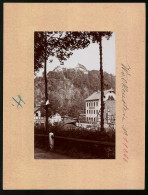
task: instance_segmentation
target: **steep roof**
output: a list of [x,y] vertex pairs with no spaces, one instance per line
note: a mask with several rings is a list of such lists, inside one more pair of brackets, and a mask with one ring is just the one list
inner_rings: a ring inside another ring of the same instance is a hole
[[92,100],[96,100],[100,99],[101,95],[101,92],[99,91],[97,92],[95,92],[87,98],[86,97],[85,101]]
[[34,108],[34,113],[36,113],[39,109],[40,111],[40,107],[38,106]]
[[[101,98],[101,91],[98,90],[98,92],[95,92],[87,98],[86,97],[85,101],[93,100],[97,100]],[[115,93],[115,92],[112,88],[108,90],[104,90],[104,95],[106,95],[109,91],[110,93],[110,91]]]
[[106,90],[104,91],[104,95],[105,95],[109,92],[114,92],[115,94],[115,90],[111,88],[111,89]]

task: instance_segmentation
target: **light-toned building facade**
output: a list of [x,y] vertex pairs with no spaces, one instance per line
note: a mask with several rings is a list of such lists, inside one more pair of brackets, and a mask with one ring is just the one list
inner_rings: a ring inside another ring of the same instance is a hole
[[[86,121],[90,123],[95,123],[99,122],[99,118],[101,106],[101,92],[99,91],[97,92],[95,92],[87,98],[85,99],[86,103]],[[104,104],[107,101],[115,101],[116,96],[115,95],[115,91],[112,89],[108,89],[110,90],[105,90],[104,93]],[[108,114],[110,111],[108,107],[108,109]]]
[[[45,118],[46,119],[44,115],[44,118],[41,114],[41,110],[39,109],[42,109],[38,106],[39,107],[35,107],[34,112],[34,124],[36,125],[43,126],[41,127],[45,126],[45,120],[46,122]],[[61,122],[62,119],[60,114],[56,113],[56,114],[50,117],[48,117],[48,122],[52,124],[52,125],[56,122]]]
[[79,63],[78,63],[75,69],[78,70],[82,71],[84,74],[88,74],[88,71],[85,66]]
[[56,113],[56,114],[49,118],[48,120],[52,125],[56,122],[61,122],[62,118],[60,114]]
[[34,124],[37,125],[41,126],[45,126],[45,117],[42,117],[41,114],[40,106],[36,106],[38,107],[35,107],[34,112]]

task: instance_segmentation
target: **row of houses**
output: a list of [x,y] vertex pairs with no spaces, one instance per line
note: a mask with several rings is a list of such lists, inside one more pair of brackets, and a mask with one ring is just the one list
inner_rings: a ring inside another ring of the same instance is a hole
[[[101,93],[102,92],[99,91],[95,92],[87,98],[85,100],[85,113],[81,114],[81,115],[78,120],[80,120],[78,121],[84,123],[95,124],[100,124],[101,118],[100,113],[101,115]],[[105,90],[104,93],[104,123],[106,128],[111,125],[113,125],[115,129],[115,117],[116,117],[115,112],[115,101],[116,99],[115,92],[112,88],[108,90]],[[38,106],[39,107],[35,107],[34,114],[34,121],[35,125],[39,125],[44,126],[45,124],[45,117],[42,117],[40,107]],[[57,113],[51,117],[48,118],[49,123],[53,124],[52,125],[56,122],[71,120],[70,117],[66,116],[61,116],[61,115]],[[80,119],[83,118],[83,120]]]

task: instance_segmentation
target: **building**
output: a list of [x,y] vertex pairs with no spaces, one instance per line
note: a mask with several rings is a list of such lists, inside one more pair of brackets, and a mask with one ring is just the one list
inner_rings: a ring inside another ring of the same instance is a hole
[[80,115],[79,113],[79,117],[78,121],[81,123],[85,123],[86,121],[86,114],[81,113]]
[[[100,119],[101,100],[101,93],[102,92],[99,91],[95,92],[87,98],[85,99],[86,103],[86,121],[90,123],[98,123]],[[111,113],[107,116],[112,115],[116,114],[115,113],[115,101],[116,95],[115,97],[115,92],[112,88],[108,90],[105,90],[104,93],[104,100],[105,106],[104,113],[106,118],[106,114],[110,112]],[[110,107],[112,106],[114,107],[114,111],[112,114],[113,108]],[[111,103],[108,103],[109,102]]]
[[37,125],[40,126],[44,127],[45,125],[45,116],[44,118],[41,114],[41,107],[40,106],[36,106],[34,109],[34,123],[37,127]]
[[52,125],[56,122],[61,122],[62,118],[60,114],[56,113],[56,114],[49,118],[48,119],[48,120]]
[[67,69],[66,68],[61,66],[58,66],[54,68],[53,71],[56,72],[62,71]]
[[78,70],[82,71],[84,74],[88,74],[88,71],[85,66],[79,63],[78,63],[75,69]]
[[[106,127],[110,126],[108,127],[113,127],[115,130],[115,123],[116,115],[116,111],[115,107],[116,108],[115,104],[115,100],[107,100],[105,101],[104,116],[104,127],[108,128]],[[99,114],[99,119],[101,122],[100,112]]]
[[[40,126],[44,127],[45,125],[45,120],[46,122],[45,117],[46,116],[42,116],[41,112],[41,108],[42,107],[38,106],[34,108],[34,124]],[[60,122],[62,119],[61,115],[57,113],[56,114],[51,116],[52,117],[48,117],[48,122],[52,124],[52,125],[56,122]]]

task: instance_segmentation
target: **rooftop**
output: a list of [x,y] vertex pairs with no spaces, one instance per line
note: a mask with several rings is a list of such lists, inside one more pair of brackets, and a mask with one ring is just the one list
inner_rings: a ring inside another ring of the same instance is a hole
[[34,109],[34,113],[36,113],[39,109],[40,111],[40,106],[36,106]]
[[[94,100],[99,100],[101,97],[101,91],[97,90],[99,91],[95,92],[87,98],[86,97],[85,101]],[[114,92],[115,93],[114,89],[110,88],[112,89],[104,90],[104,95],[105,95],[109,92]]]
[[78,63],[76,67],[76,69],[79,69],[80,68],[86,71],[87,71],[86,67],[83,65],[79,63]]
[[100,99],[101,95],[101,92],[99,91],[97,92],[95,92],[87,98],[85,99],[86,101],[91,100],[96,100]]

